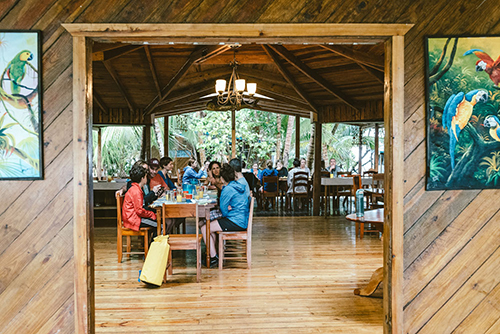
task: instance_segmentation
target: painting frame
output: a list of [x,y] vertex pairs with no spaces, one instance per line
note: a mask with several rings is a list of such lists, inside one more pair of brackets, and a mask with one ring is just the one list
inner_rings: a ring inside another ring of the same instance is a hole
[[500,189],[500,171],[495,171],[500,165],[500,139],[497,135],[500,131],[500,72],[493,71],[489,60],[483,57],[488,56],[493,62],[500,61],[500,50],[495,43],[500,44],[500,35],[441,35],[441,36],[424,36],[425,80],[425,103],[426,173],[425,187],[426,191]]
[[[0,126],[0,132],[9,120],[12,125],[11,113],[7,113],[7,109],[12,107],[13,103],[7,96],[16,97],[20,101],[25,101],[25,111],[29,111],[29,116],[19,118],[27,123],[23,126],[16,117],[17,125],[30,133],[29,140],[14,141],[18,145],[24,142],[29,143],[29,148],[23,151],[15,146],[12,141],[6,143],[14,147],[7,150],[0,146],[0,155],[10,153],[10,157],[16,155],[29,162],[23,165],[19,162],[20,175],[10,170],[11,176],[0,174],[0,181],[44,180],[44,167],[43,112],[43,92],[42,75],[43,71],[42,64],[43,53],[42,46],[42,30],[20,30],[0,29],[0,62],[5,66],[0,66],[3,75],[0,79],[0,98],[1,102],[0,107],[0,116],[6,114],[7,119]],[[15,51],[17,56],[23,51],[30,51],[33,55],[27,59],[28,66],[24,66],[25,71],[21,79],[14,77],[14,73],[20,73],[13,70],[12,64],[14,58],[5,67],[6,56],[12,55]],[[25,38],[26,47],[16,49],[13,44],[17,43],[16,37]],[[7,91],[9,86],[7,81],[11,81],[11,92]],[[3,50],[1,46],[5,40],[7,45]],[[29,170],[32,174],[21,175]],[[19,91],[15,91],[17,82],[21,88],[17,87]],[[25,85],[25,79],[30,79],[29,83]],[[4,134],[15,126],[0,133]],[[30,40],[34,38],[36,40],[35,45]],[[30,87],[36,83],[36,88]],[[11,132],[10,140],[14,136]],[[12,45],[12,50],[7,48]],[[6,72],[8,67],[11,72]],[[31,122],[24,121],[28,118]]]

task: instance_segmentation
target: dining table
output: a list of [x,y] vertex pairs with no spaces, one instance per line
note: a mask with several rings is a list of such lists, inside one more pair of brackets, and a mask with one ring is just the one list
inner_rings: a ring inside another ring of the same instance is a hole
[[[364,216],[358,218],[356,213],[350,214],[346,216],[346,219],[356,222],[356,225],[360,224],[359,225],[361,234],[360,238],[362,239],[363,235],[363,227],[365,223],[376,224],[383,232],[384,216],[384,209],[377,209],[373,210],[369,210],[364,212]],[[373,273],[368,284],[364,287],[355,289],[354,292],[355,295],[366,296],[371,296],[383,280],[383,267],[380,267]],[[358,227],[356,226],[356,235],[357,233]]]
[[163,235],[166,231],[166,227],[162,218],[162,205],[174,205],[183,204],[196,203],[198,208],[198,217],[207,219],[205,225],[207,238],[206,245],[207,269],[210,265],[210,210],[216,207],[217,203],[217,191],[204,191],[204,197],[200,199],[184,199],[180,202],[167,200],[166,195],[159,198],[150,205],[150,207],[156,210],[157,222],[157,232],[159,236],[163,232]]
[[[328,177],[330,178],[323,177],[321,180],[321,185],[324,186],[325,192],[324,211],[325,219],[328,215],[327,206],[328,201],[327,198],[332,186],[335,190],[334,192],[336,195],[338,187],[347,188],[353,188],[353,181],[352,177]],[[362,177],[361,179],[363,187],[371,186],[373,181],[373,177]]]

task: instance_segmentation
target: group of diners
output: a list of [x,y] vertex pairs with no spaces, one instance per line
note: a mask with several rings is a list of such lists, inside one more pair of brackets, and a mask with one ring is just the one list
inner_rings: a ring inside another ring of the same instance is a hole
[[[216,232],[221,231],[241,231],[246,230],[248,223],[251,190],[242,172],[242,162],[238,159],[233,159],[227,163],[221,164],[217,162],[206,164],[198,171],[196,171],[197,163],[193,158],[184,170],[182,182],[189,182],[191,178],[198,179],[207,176],[208,186],[213,189],[218,189],[218,203],[215,218],[210,220],[210,235],[206,236],[205,220],[200,218],[200,226],[203,238],[206,244],[207,237],[211,237],[210,248],[210,266],[218,266],[218,257],[216,247]],[[130,171],[130,181],[116,193],[124,197],[122,210],[123,227],[138,231],[141,227],[155,227],[152,231],[152,239],[156,236],[158,223],[155,211],[149,206],[162,195],[164,191],[176,189],[180,184],[175,184],[170,178],[169,173],[173,168],[174,164],[171,158],[165,157],[159,160],[155,158],[151,159],[147,162],[143,160],[136,161]],[[166,225],[164,233],[169,234],[184,221],[183,217],[178,219],[165,219]],[[207,174],[203,174],[207,170]]]

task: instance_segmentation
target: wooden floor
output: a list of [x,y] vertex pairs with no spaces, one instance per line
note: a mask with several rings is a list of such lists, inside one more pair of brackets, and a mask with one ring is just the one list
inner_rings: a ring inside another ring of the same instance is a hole
[[373,271],[382,265],[382,242],[374,235],[367,235],[363,240],[355,239],[353,224],[340,217],[326,219],[322,217],[254,217],[254,224],[252,269],[248,270],[241,264],[235,264],[229,269],[202,269],[202,283],[196,284],[195,251],[179,252],[174,256],[174,275],[160,288],[149,288],[138,282],[138,274],[143,262],[139,257],[125,258],[122,264],[117,264],[116,247],[116,231],[112,228],[95,228],[95,255],[96,333],[169,333],[174,332],[209,333],[221,332],[228,333],[383,333],[382,291],[376,291],[377,298],[358,297],[353,294],[354,289],[367,283]]

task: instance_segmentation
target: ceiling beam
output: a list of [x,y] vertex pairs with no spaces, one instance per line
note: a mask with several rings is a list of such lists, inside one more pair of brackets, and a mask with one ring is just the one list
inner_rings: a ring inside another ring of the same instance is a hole
[[380,72],[370,67],[368,67],[359,62],[356,63],[364,70],[368,73],[378,81],[383,84],[385,79],[383,78],[385,77],[383,72]]
[[126,45],[116,48],[114,48],[110,50],[93,52],[92,56],[92,60],[95,61],[109,61],[135,51],[144,47],[143,45],[137,46],[139,45]]
[[218,50],[224,49],[224,50],[228,47],[225,45],[223,46],[206,46],[200,47],[193,51],[189,57],[173,77],[165,87],[161,91],[161,97],[158,95],[151,101],[144,111],[144,115],[151,114],[158,105],[160,103],[166,98],[186,73],[192,64],[208,55],[212,54]]
[[194,61],[194,64],[200,64],[209,60],[210,59],[220,55],[221,54],[231,49],[232,48],[228,45],[223,45],[223,46],[216,48],[213,49],[209,51],[198,59]]
[[293,77],[284,66],[281,61],[278,57],[276,53],[267,45],[262,45],[262,46],[266,52],[273,60],[278,69],[287,82],[293,87],[299,96],[301,96],[312,109],[314,112],[318,113],[318,109],[314,102],[302,89],[296,82]]
[[335,87],[309,67],[296,57],[282,45],[269,45],[271,48],[301,72],[319,85],[326,90],[331,94],[338,98],[345,103],[357,110],[359,109],[356,102],[352,99],[343,93],[336,87]]
[[117,86],[122,96],[125,100],[130,110],[130,111],[134,111],[135,109],[126,93],[124,88],[120,81],[116,72],[108,61],[103,61],[103,63],[108,72]]
[[99,94],[94,89],[93,92],[93,97],[96,103],[99,107],[104,113],[108,113],[108,109],[107,107],[102,100]]
[[329,45],[319,44],[319,46],[334,53],[357,62],[361,63],[365,65],[373,68],[380,72],[384,72],[384,57],[382,57],[354,50],[351,48],[339,45]]
[[157,76],[157,74],[153,59],[151,53],[150,48],[147,44],[144,48],[148,62],[153,79],[154,83],[156,87],[158,96],[161,98],[161,90],[159,82]]

